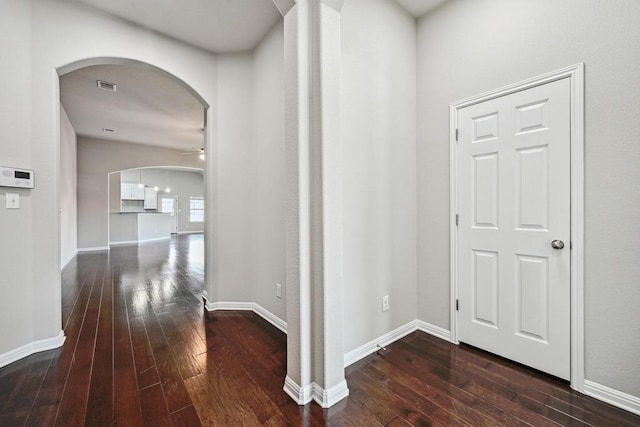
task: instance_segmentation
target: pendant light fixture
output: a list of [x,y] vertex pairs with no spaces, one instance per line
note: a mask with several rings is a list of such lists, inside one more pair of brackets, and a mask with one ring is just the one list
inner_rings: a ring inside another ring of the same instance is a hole
[[169,174],[170,172],[167,168],[166,173],[166,184],[165,193],[169,193],[171,192],[171,188],[169,186]]
[[144,185],[141,180],[141,170],[139,170],[139,182],[138,187],[140,188],[144,188]]

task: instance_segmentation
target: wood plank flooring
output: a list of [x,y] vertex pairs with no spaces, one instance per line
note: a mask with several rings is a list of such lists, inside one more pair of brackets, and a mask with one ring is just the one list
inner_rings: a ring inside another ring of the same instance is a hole
[[203,274],[203,236],[190,234],[168,242],[113,248],[111,253],[80,254],[63,272],[63,324],[67,339],[63,348],[39,353],[0,369],[0,426],[99,426],[118,425],[133,426],[266,425],[273,426],[324,425],[387,426],[525,426],[640,426],[640,417],[572,391],[567,384],[472,348],[454,345],[417,331],[388,347],[384,355],[371,355],[346,369],[350,396],[327,411],[314,404],[298,407],[282,390],[286,369],[286,336],[254,313],[241,312],[206,312],[201,301]]

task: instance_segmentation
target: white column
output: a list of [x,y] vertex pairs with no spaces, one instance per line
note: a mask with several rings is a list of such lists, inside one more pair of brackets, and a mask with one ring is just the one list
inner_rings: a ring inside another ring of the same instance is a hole
[[274,0],[284,15],[285,35],[286,136],[287,198],[287,324],[288,338],[286,392],[300,404],[306,404],[312,399],[324,407],[329,407],[347,396],[348,390],[344,375],[343,326],[343,270],[341,152],[340,137],[340,16],[343,0],[298,0],[290,9],[282,5],[287,2]]

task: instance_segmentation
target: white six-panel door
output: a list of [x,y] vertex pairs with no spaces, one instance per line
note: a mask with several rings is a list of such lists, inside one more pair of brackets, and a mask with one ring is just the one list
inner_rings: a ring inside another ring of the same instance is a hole
[[570,81],[566,78],[460,109],[457,116],[458,140],[456,147],[458,224],[457,265],[459,310],[457,315],[458,337],[461,341],[565,379],[570,377],[570,102]]

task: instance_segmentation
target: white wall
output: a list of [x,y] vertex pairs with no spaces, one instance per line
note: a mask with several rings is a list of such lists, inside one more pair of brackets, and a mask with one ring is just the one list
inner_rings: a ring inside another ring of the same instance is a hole
[[[343,148],[344,270],[344,348],[347,352],[416,318],[416,162],[416,21],[392,0],[347,0],[341,16],[342,56],[341,141]],[[382,312],[382,295],[389,295],[390,310]]]
[[138,218],[136,213],[128,213],[124,214],[116,213],[109,213],[109,245],[127,242],[126,243],[136,242],[138,239]]
[[216,270],[215,283],[219,284],[214,301],[253,301],[249,283],[251,265],[248,261],[250,248],[249,239],[249,218],[253,214],[249,191],[252,180],[250,161],[252,103],[252,53],[246,53],[219,55],[218,60],[218,107],[217,112],[219,149],[217,154],[219,166],[215,180],[219,182],[218,205],[218,217],[221,223],[226,223],[225,227],[220,227],[218,237],[219,266]]
[[137,241],[143,241],[166,238],[170,238],[171,234],[171,228],[172,218],[168,215],[164,214],[142,213],[137,214],[128,214],[137,216]]
[[215,104],[215,57],[203,51],[118,20],[67,3],[42,0],[23,1],[9,0],[0,2],[0,47],[3,56],[0,74],[3,79],[0,134],[3,162],[35,170],[37,184],[35,189],[21,191],[21,209],[17,211],[0,210],[3,237],[0,241],[0,268],[4,276],[0,284],[3,296],[0,306],[0,355],[28,343],[57,336],[61,327],[60,280],[59,151],[59,102],[57,69],[73,62],[92,57],[113,57],[137,59],[166,70],[189,84],[211,105]]
[[108,246],[109,237],[108,228],[109,208],[108,173],[139,167],[160,166],[177,166],[201,168],[204,163],[195,156],[187,156],[181,155],[182,151],[129,143],[102,140],[80,137],[78,142],[78,246],[80,250],[88,248],[104,248]]
[[75,256],[77,250],[77,151],[76,147],[77,143],[77,138],[75,132],[63,107],[60,105],[60,190],[59,197],[60,201],[61,249],[61,269]]
[[445,328],[449,327],[449,163],[448,106],[451,102],[583,61],[586,67],[585,102],[585,175],[585,323],[586,379],[640,397],[640,312],[637,307],[640,300],[640,223],[637,218],[640,207],[640,113],[640,82],[637,71],[640,66],[640,1],[579,0],[553,1],[474,0],[470,1],[449,1],[418,22],[418,110],[419,318]]
[[[251,161],[252,182],[250,186],[251,201],[253,213],[250,218],[251,262],[254,269],[251,273],[249,280],[255,296],[255,301],[282,319],[286,319],[285,259],[285,149],[284,84],[284,32],[283,21],[279,20],[253,52],[253,75]],[[276,297],[276,282],[283,286],[281,299]]]
[[[47,186],[47,176],[35,169],[36,188],[32,190],[14,190],[0,187],[0,227],[2,234],[0,241],[0,270],[2,274],[0,281],[0,355],[34,340],[39,331],[39,338],[52,337],[60,333],[60,314],[55,322],[50,312],[47,321],[52,324],[50,330],[36,331],[37,310],[33,307],[40,296],[36,293],[38,281],[34,273],[38,266],[38,254],[31,253],[35,244],[41,240],[33,226],[38,220],[38,200],[49,195],[48,214],[56,218],[50,220],[57,223],[58,219],[52,199],[58,197],[56,188]],[[22,0],[0,1],[0,50],[3,64],[0,68],[0,79],[5,83],[0,90],[0,152],[3,166],[12,166],[32,169],[34,152],[31,107],[31,54],[29,48],[31,40],[31,4]],[[49,241],[46,267],[51,275],[60,276],[59,240],[56,234],[48,233]],[[20,193],[20,210],[5,210],[5,196],[7,192]],[[55,172],[50,165],[49,176]],[[55,159],[50,157],[51,165],[55,164]],[[57,106],[59,101],[52,100]]]
[[[286,320],[285,285],[285,243],[284,96],[284,65],[283,24],[280,20],[252,52],[218,55],[218,138],[220,142],[218,179],[220,183],[217,208],[220,220],[227,225],[219,230],[218,245],[220,255],[217,280],[220,285],[215,300],[231,302],[256,302],[280,318]],[[276,298],[276,283],[283,284],[283,298]]]

